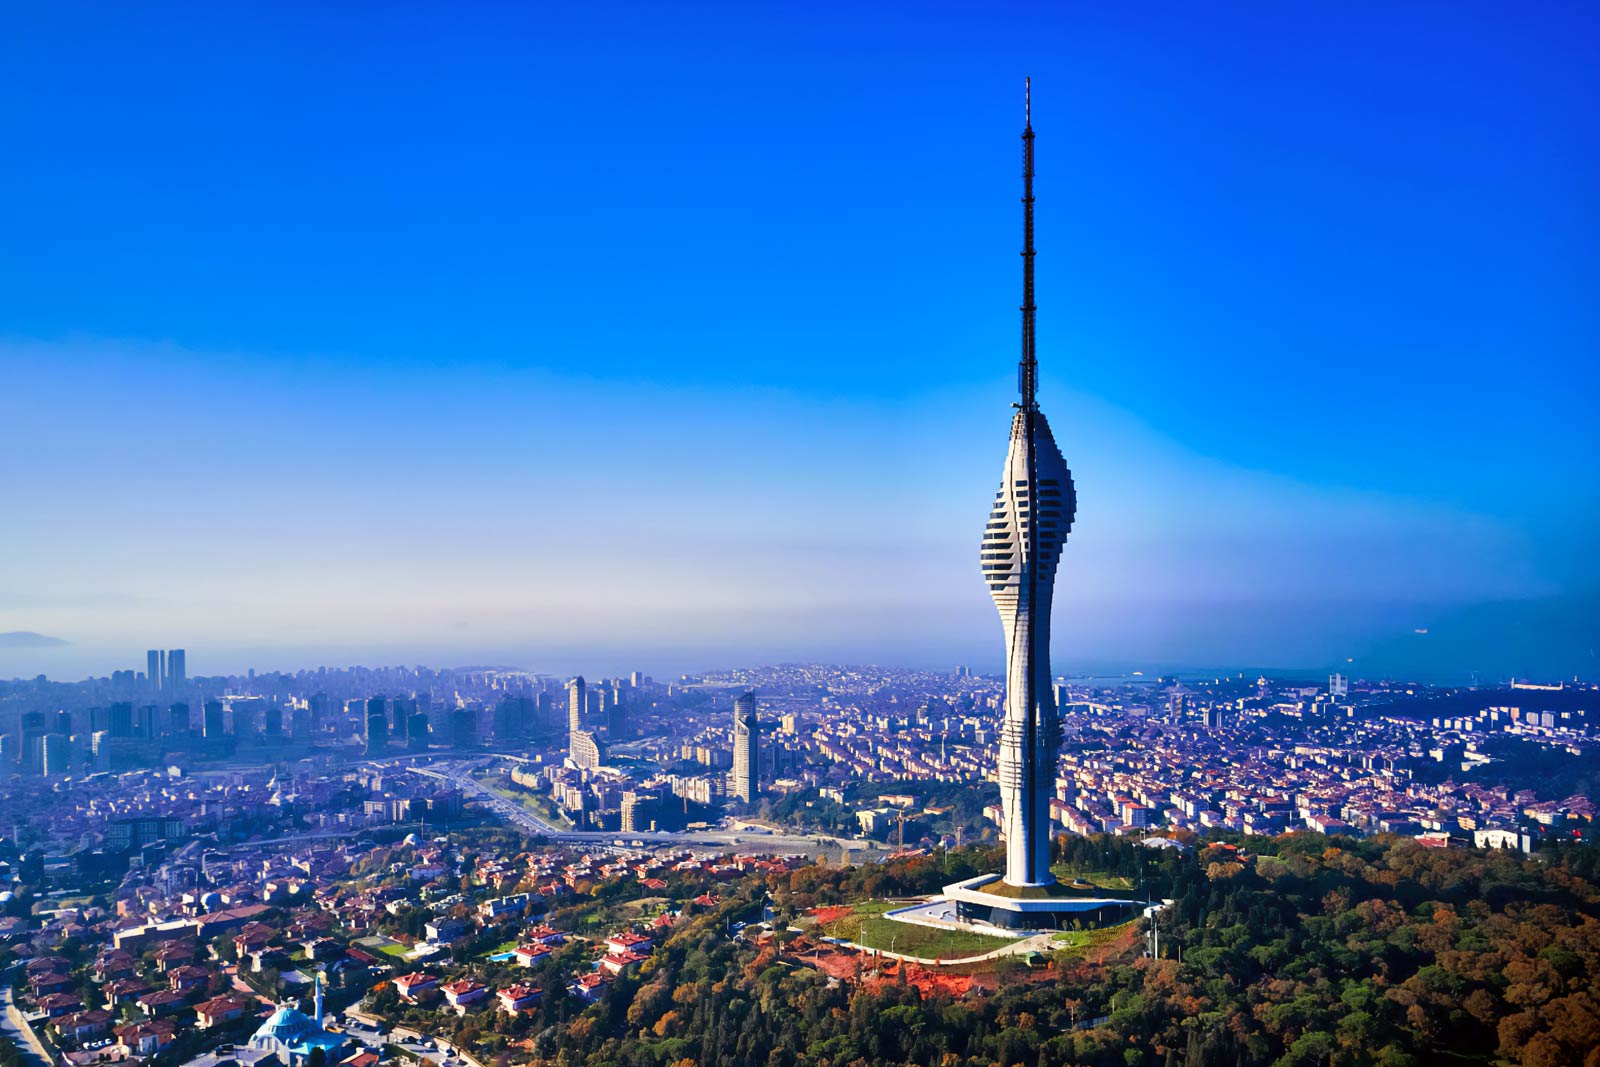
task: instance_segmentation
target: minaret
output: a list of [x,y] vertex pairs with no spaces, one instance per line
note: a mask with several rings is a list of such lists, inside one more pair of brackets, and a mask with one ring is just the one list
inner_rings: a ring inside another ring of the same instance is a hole
[[1006,646],[1006,703],[1000,733],[998,764],[1006,858],[1005,882],[1018,887],[1051,884],[1049,811],[1060,740],[1049,659],[1050,615],[1057,563],[1075,515],[1076,497],[1071,475],[1037,402],[1034,285],[1034,133],[1031,126],[1031,78],[1025,91],[1025,128],[1023,132],[1024,226],[1022,329],[1019,393],[1001,485],[985,527],[980,550],[982,571],[1002,621]]

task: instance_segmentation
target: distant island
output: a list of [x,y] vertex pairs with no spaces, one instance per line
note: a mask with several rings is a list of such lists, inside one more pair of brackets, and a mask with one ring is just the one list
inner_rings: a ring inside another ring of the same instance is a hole
[[9,649],[35,649],[67,646],[71,643],[63,639],[30,631],[13,631],[11,632],[0,632],[0,650]]

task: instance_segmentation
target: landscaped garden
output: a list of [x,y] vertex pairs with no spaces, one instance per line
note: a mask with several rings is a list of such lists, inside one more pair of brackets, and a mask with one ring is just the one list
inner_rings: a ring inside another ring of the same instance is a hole
[[927,959],[950,960],[985,954],[1015,943],[1020,939],[973,933],[963,930],[938,928],[897,921],[886,916],[887,912],[906,905],[902,903],[878,900],[861,902],[852,906],[820,909],[816,916],[819,931],[826,936],[840,938],[868,948],[895,952]]

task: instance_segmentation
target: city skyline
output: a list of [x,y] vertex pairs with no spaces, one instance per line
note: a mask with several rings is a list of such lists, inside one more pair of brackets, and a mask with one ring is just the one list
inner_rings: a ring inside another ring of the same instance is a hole
[[[1083,616],[1057,623],[1060,668],[1257,668],[1384,674],[1593,676],[1596,608],[1593,385],[1594,163],[1592,12],[1525,21],[1485,7],[1464,18],[1413,9],[1384,18],[1191,14],[1157,24],[1130,13],[1031,11],[1025,44],[1007,20],[941,7],[941,18],[772,12],[782,33],[719,10],[671,19],[642,12],[625,33],[597,33],[592,14],[494,14],[451,25],[414,11],[375,27],[304,11],[265,28],[241,11],[175,25],[106,11],[96,34],[57,10],[10,15],[4,68],[28,90],[3,97],[0,132],[30,164],[0,177],[19,213],[1,250],[0,447],[25,459],[0,472],[7,509],[0,628],[69,642],[0,641],[0,676],[79,677],[138,666],[139,650],[176,643],[212,673],[348,662],[494,662],[566,673],[644,666],[663,675],[729,663],[816,660],[1001,668],[965,534],[989,485],[987,412],[1007,400],[1014,160],[1006,130],[1017,78],[1031,71],[1060,131],[1039,160],[1063,206],[1042,222],[1052,299],[1041,335],[1057,426],[1070,425],[1097,522],[1074,540]],[[905,41],[904,56],[839,41]],[[95,73],[66,84],[49,74],[65,65]]]

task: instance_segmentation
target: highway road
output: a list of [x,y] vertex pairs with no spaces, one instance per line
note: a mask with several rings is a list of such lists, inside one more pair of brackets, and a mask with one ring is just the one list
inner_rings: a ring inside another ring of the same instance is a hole
[[[726,830],[671,832],[620,832],[574,831],[556,827],[525,807],[507,799],[472,777],[471,771],[487,761],[475,761],[467,764],[436,764],[428,768],[412,767],[413,772],[444,781],[461,790],[464,796],[475,797],[506,820],[530,833],[564,843],[613,845],[619,840],[642,842],[646,845],[673,845],[777,854],[814,853],[847,847],[847,841],[836,837]],[[848,846],[861,849],[863,842],[848,842]]]

